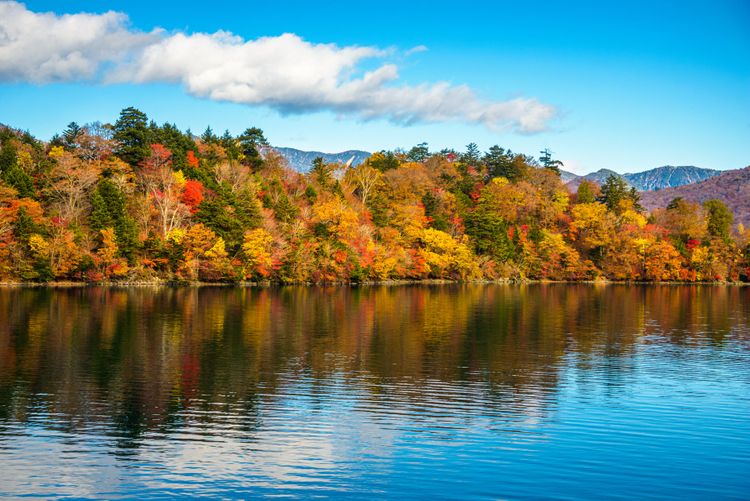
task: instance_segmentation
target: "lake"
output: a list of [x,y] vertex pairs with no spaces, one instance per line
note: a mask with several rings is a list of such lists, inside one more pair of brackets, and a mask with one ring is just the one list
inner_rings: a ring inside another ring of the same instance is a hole
[[750,499],[750,287],[725,286],[534,285],[473,285],[241,288],[0,288],[0,493],[6,496],[99,498],[226,497],[514,499],[575,498]]

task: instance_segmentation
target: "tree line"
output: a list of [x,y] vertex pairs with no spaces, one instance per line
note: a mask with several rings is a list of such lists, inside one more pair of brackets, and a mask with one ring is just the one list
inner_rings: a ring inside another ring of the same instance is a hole
[[620,178],[612,176],[601,186],[585,181],[571,194],[560,178],[560,164],[546,148],[538,159],[494,145],[484,153],[473,142],[463,151],[431,151],[425,142],[406,150],[376,152],[360,166],[329,164],[318,158],[308,173],[296,172],[271,148],[261,129],[252,126],[239,135],[214,133],[210,127],[198,136],[168,123],[159,126],[137,109],[125,108],[113,124],[71,124],[47,143],[7,126],[0,126],[0,280],[13,282],[84,281],[267,281],[283,283],[361,282],[400,279],[511,280],[750,281],[750,236],[719,199],[699,205],[679,198],[648,214],[639,203],[639,193]]

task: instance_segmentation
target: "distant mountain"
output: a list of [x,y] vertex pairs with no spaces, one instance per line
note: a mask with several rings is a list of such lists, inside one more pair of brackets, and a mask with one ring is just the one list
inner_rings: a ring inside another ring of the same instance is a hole
[[644,172],[624,174],[625,179],[633,186],[640,191],[655,190],[660,190],[665,188],[676,187],[700,182],[720,174],[720,171],[692,166],[662,166]]
[[617,172],[607,169],[601,169],[583,176],[578,176],[567,182],[568,188],[572,191],[576,191],[579,185],[585,180],[593,182],[600,185],[604,183],[607,178],[611,175],[618,177],[624,177]]
[[641,193],[641,204],[649,210],[659,207],[666,207],[670,201],[677,197],[682,197],[687,200],[694,202],[701,203],[707,200],[716,198],[721,200],[735,213],[735,223],[741,222],[746,226],[750,226],[750,166],[743,169],[727,171],[723,171],[701,182],[671,188],[667,188],[656,191],[646,191]]
[[560,170],[560,177],[563,182],[566,183],[580,177],[576,174],[568,171],[562,170]]
[[315,151],[304,151],[293,148],[281,147],[272,148],[285,158],[291,167],[300,172],[308,172],[312,166],[314,159],[318,157],[322,157],[326,163],[345,163],[352,159],[352,167],[360,164],[371,155],[369,152],[358,150],[350,150],[338,153],[326,153]]
[[577,176],[571,173],[574,177],[568,180],[561,176],[571,190],[576,190],[583,180],[589,180],[601,185],[611,174],[623,178],[632,186],[641,191],[655,190],[686,185],[702,181],[718,175],[723,171],[720,171],[692,166],[663,166],[636,173],[619,174],[608,169],[604,169],[582,176]]

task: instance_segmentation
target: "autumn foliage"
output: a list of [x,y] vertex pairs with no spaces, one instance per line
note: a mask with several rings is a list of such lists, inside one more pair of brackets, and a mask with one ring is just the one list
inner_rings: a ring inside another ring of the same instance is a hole
[[402,279],[498,280],[747,281],[750,268],[749,235],[720,201],[710,200],[701,205],[677,199],[649,213],[640,206],[638,195],[613,179],[602,186],[585,185],[570,194],[554,168],[542,166],[532,158],[497,147],[482,155],[473,144],[464,153],[448,150],[431,154],[424,143],[407,151],[379,152],[357,167],[316,162],[310,173],[295,172],[269,147],[260,129],[251,128],[235,138],[229,132],[220,137],[208,131],[199,137],[181,132],[175,126],[150,124],[144,114],[132,108],[124,111],[114,125],[74,126],[46,144],[9,127],[0,127],[0,281],[267,281],[289,283],[354,282]]

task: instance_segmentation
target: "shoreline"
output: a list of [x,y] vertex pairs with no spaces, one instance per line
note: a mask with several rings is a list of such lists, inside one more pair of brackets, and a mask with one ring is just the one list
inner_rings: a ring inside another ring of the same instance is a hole
[[158,287],[179,288],[208,288],[212,287],[229,288],[270,288],[296,286],[311,287],[346,287],[387,286],[407,286],[420,285],[424,286],[449,285],[542,285],[550,284],[583,285],[638,285],[683,286],[690,285],[731,286],[735,287],[750,286],[750,282],[710,281],[689,282],[677,281],[620,281],[603,279],[599,280],[519,280],[509,279],[487,280],[469,280],[426,279],[422,280],[397,280],[350,282],[254,282],[250,281],[228,282],[176,281],[141,281],[129,282],[125,281],[87,282],[65,281],[43,282],[0,282],[0,288],[42,288],[57,289],[94,287],[113,288],[154,288]]

